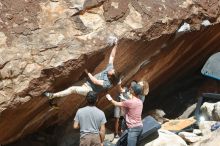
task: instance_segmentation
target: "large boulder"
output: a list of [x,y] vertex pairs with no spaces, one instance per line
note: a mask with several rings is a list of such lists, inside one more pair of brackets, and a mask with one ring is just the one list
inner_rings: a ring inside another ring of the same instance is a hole
[[220,102],[216,102],[218,103],[215,103],[213,111],[213,119],[216,121],[220,121]]
[[[63,98],[56,100],[60,110],[50,107],[48,99],[42,96],[43,92],[48,91],[55,92],[60,91],[72,85],[78,84],[85,77],[84,70],[86,68],[95,75],[107,65],[111,48],[107,42],[109,35],[116,35],[119,39],[119,43],[115,61],[115,68],[125,76],[123,84],[134,79],[138,80],[145,79],[149,81],[151,90],[163,85],[168,81],[181,77],[187,74],[198,70],[211,54],[220,50],[219,31],[220,33],[219,16],[219,0],[202,1],[180,0],[170,1],[130,0],[101,0],[97,1],[93,0],[16,0],[2,0],[0,3],[0,144],[6,144],[14,141],[38,130],[57,124],[61,124],[73,116],[77,109],[85,104],[84,97],[73,94]],[[98,106],[107,113],[113,108],[105,98],[101,98],[105,93],[100,95]],[[114,96],[115,88],[112,88],[109,92]],[[204,20],[210,21],[210,25],[204,25]]]
[[143,146],[169,146],[173,145],[178,146],[187,146],[186,142],[183,139],[177,135],[173,133],[166,130],[158,130],[159,134],[159,137],[156,139],[150,142],[145,144],[140,144]]
[[215,103],[210,103],[206,102],[202,104],[204,105],[201,106],[201,113],[205,118],[207,120],[213,120],[213,113],[212,115]]
[[211,133],[211,126],[217,122],[214,121],[203,121],[199,123],[199,129],[202,131],[202,135],[210,135]]
[[196,134],[188,132],[180,132],[178,135],[182,138],[187,142],[190,143],[194,143],[200,140],[201,138],[201,136],[197,136]]
[[163,124],[163,123],[168,121],[169,120],[163,117],[167,114],[161,109],[153,109],[155,110],[151,110],[146,113],[151,116],[161,124]]
[[202,138],[201,141],[198,142],[192,145],[193,146],[216,146],[220,145],[220,140],[219,142],[220,134],[220,129],[219,129],[215,131],[210,135],[207,135]]
[[201,113],[205,118],[207,120],[220,121],[220,102],[212,103],[205,102],[201,107]]

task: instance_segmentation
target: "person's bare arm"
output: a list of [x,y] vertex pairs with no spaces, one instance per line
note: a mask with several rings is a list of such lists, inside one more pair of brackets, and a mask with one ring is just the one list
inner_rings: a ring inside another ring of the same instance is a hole
[[114,100],[109,101],[114,105],[117,106],[122,107],[122,102],[118,102]]
[[109,59],[109,64],[113,64],[116,52],[117,47],[117,43],[116,42],[111,52]]
[[87,69],[84,70],[84,71],[88,76],[89,78],[92,82],[93,83],[97,85],[103,86],[104,82],[103,80],[99,80],[90,73],[89,73]]
[[100,130],[99,134],[100,134],[101,143],[103,144],[105,137],[105,124],[101,124]]
[[118,102],[113,99],[112,99],[111,95],[107,94],[106,97],[114,106],[117,106],[122,107],[122,102]]
[[96,78],[90,73],[88,73],[88,76],[93,83],[97,85],[103,86],[104,82],[103,80],[99,80]]
[[73,128],[75,129],[79,129],[80,127],[78,122],[74,121]]

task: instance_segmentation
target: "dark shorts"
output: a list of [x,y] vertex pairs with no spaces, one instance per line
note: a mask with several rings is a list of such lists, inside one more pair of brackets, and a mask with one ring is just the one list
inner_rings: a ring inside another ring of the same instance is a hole
[[90,145],[95,146],[100,146],[101,144],[100,135],[98,134],[86,134],[86,135],[80,138],[80,146],[92,146]]

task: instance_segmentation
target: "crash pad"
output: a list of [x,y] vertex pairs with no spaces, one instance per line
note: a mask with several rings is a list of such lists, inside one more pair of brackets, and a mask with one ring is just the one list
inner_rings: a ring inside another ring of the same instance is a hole
[[219,52],[217,53],[216,53],[210,57],[209,58],[206,62],[201,71],[202,74],[209,77],[219,80],[220,80],[220,52]]

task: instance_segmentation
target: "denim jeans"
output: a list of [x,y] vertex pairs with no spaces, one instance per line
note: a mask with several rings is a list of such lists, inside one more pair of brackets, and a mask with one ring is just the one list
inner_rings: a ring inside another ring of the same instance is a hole
[[128,129],[128,133],[127,142],[127,146],[136,146],[138,140],[140,136],[143,129],[143,127],[141,126],[137,126],[139,127],[129,128]]

